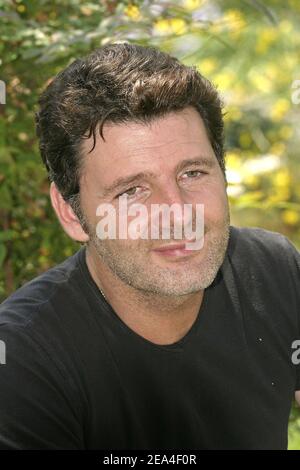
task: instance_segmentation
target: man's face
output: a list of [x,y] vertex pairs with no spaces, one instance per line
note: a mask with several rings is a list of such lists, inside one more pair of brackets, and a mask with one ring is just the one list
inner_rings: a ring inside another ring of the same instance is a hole
[[[86,154],[80,184],[81,205],[90,236],[89,249],[93,256],[96,266],[106,266],[122,281],[140,291],[170,296],[176,296],[193,293],[206,288],[212,283],[223,261],[228,243],[230,218],[225,179],[207,136],[202,119],[194,108],[189,107],[184,110],[153,121],[150,126],[135,123],[119,124],[105,124],[104,131],[105,143],[99,135],[93,152],[87,153],[93,144],[91,139],[84,141],[82,153]],[[96,226],[100,219],[96,214],[97,207],[105,202],[114,206],[118,217],[120,195],[127,194],[128,209],[132,204],[143,204],[149,212],[149,226],[151,225],[151,204],[179,204],[183,208],[184,204],[192,204],[194,223],[196,204],[204,204],[204,244],[200,250],[191,250],[187,255],[167,255],[154,249],[170,244],[183,243],[182,239],[174,238],[174,231],[171,224],[170,240],[163,239],[160,231],[160,239],[151,239],[149,230],[149,239],[99,239],[96,234]],[[142,173],[139,178],[115,187],[116,180],[133,176]],[[194,162],[204,157],[208,160],[208,165]]]

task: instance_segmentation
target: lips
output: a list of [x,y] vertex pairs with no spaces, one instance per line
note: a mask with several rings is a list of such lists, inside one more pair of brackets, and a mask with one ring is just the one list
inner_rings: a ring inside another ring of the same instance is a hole
[[163,252],[165,251],[180,250],[185,249],[185,243],[180,243],[182,244],[171,244],[160,247],[156,249],[153,250],[155,251]]
[[175,257],[181,257],[191,255],[197,253],[197,251],[190,249],[186,249],[186,243],[182,243],[178,244],[169,244],[158,248],[153,250],[156,253],[162,256]]

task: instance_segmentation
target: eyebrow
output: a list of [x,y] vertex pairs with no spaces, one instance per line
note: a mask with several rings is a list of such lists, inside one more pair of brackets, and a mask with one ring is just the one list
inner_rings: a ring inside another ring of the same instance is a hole
[[[147,178],[157,179],[157,175],[152,172],[140,172],[135,174],[124,177],[120,177],[115,180],[111,185],[104,187],[102,192],[102,196],[105,197],[113,193],[117,190],[121,190],[128,185],[134,183],[138,182]],[[186,159],[180,162],[175,169],[177,173],[188,166],[201,166],[211,170],[215,165],[215,160],[209,157],[202,156],[190,159]]]

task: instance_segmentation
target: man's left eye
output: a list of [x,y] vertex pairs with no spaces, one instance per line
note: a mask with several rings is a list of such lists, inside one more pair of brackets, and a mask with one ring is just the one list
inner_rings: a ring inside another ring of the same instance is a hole
[[199,170],[191,170],[186,172],[185,172],[183,176],[186,175],[188,175],[188,177],[194,178],[200,175],[200,174],[204,174],[205,173]]

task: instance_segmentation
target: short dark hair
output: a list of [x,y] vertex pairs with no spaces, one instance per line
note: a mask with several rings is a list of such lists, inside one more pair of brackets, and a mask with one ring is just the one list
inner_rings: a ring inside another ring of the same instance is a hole
[[96,130],[99,126],[100,135],[104,140],[103,127],[105,121],[117,124],[131,121],[145,124],[168,113],[181,110],[192,105],[199,113],[204,123],[210,142],[226,179],[225,173],[222,102],[217,91],[210,81],[201,75],[195,66],[186,66],[177,59],[156,48],[126,43],[117,43],[103,46],[84,58],[77,59],[55,77],[39,97],[39,109],[36,114],[37,135],[42,159],[47,169],[50,181],[54,182],[65,200],[71,204],[78,200],[80,188],[79,182],[83,159],[81,149],[82,140],[93,135],[94,149],[96,141]]

